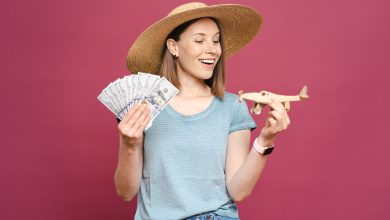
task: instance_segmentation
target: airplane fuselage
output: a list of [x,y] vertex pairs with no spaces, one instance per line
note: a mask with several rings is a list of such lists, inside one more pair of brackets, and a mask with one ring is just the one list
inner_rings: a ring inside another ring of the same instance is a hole
[[262,91],[258,93],[252,92],[254,93],[246,93],[241,95],[241,98],[248,99],[246,100],[251,100],[257,103],[268,104],[271,102],[271,96],[275,98],[280,102],[299,101],[301,100],[301,97],[297,95],[295,96],[287,96],[279,95],[272,93],[264,91]]

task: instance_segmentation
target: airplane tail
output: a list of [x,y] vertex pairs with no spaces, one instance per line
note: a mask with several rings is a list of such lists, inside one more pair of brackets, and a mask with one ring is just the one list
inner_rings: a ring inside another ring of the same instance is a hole
[[303,86],[303,87],[300,92],[299,95],[299,96],[301,99],[305,99],[309,97],[307,93],[307,86]]

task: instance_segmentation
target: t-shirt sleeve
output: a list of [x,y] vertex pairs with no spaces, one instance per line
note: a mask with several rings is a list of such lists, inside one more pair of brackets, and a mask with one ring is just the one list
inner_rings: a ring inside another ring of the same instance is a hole
[[251,131],[255,129],[257,126],[255,122],[249,112],[248,107],[245,101],[245,100],[240,101],[237,99],[234,104],[232,116],[230,126],[229,133],[240,130],[250,129]]

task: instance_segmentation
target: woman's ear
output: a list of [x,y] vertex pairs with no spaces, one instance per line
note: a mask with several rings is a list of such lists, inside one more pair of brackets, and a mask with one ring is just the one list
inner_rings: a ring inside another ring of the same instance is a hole
[[174,39],[170,38],[166,41],[166,44],[169,51],[174,57],[178,57],[178,48],[177,43]]

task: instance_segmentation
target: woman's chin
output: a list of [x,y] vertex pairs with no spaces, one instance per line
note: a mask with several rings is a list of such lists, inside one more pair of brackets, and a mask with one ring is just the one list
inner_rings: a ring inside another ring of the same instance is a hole
[[213,71],[209,72],[205,72],[203,73],[201,78],[205,80],[210,79],[212,77],[213,73]]

